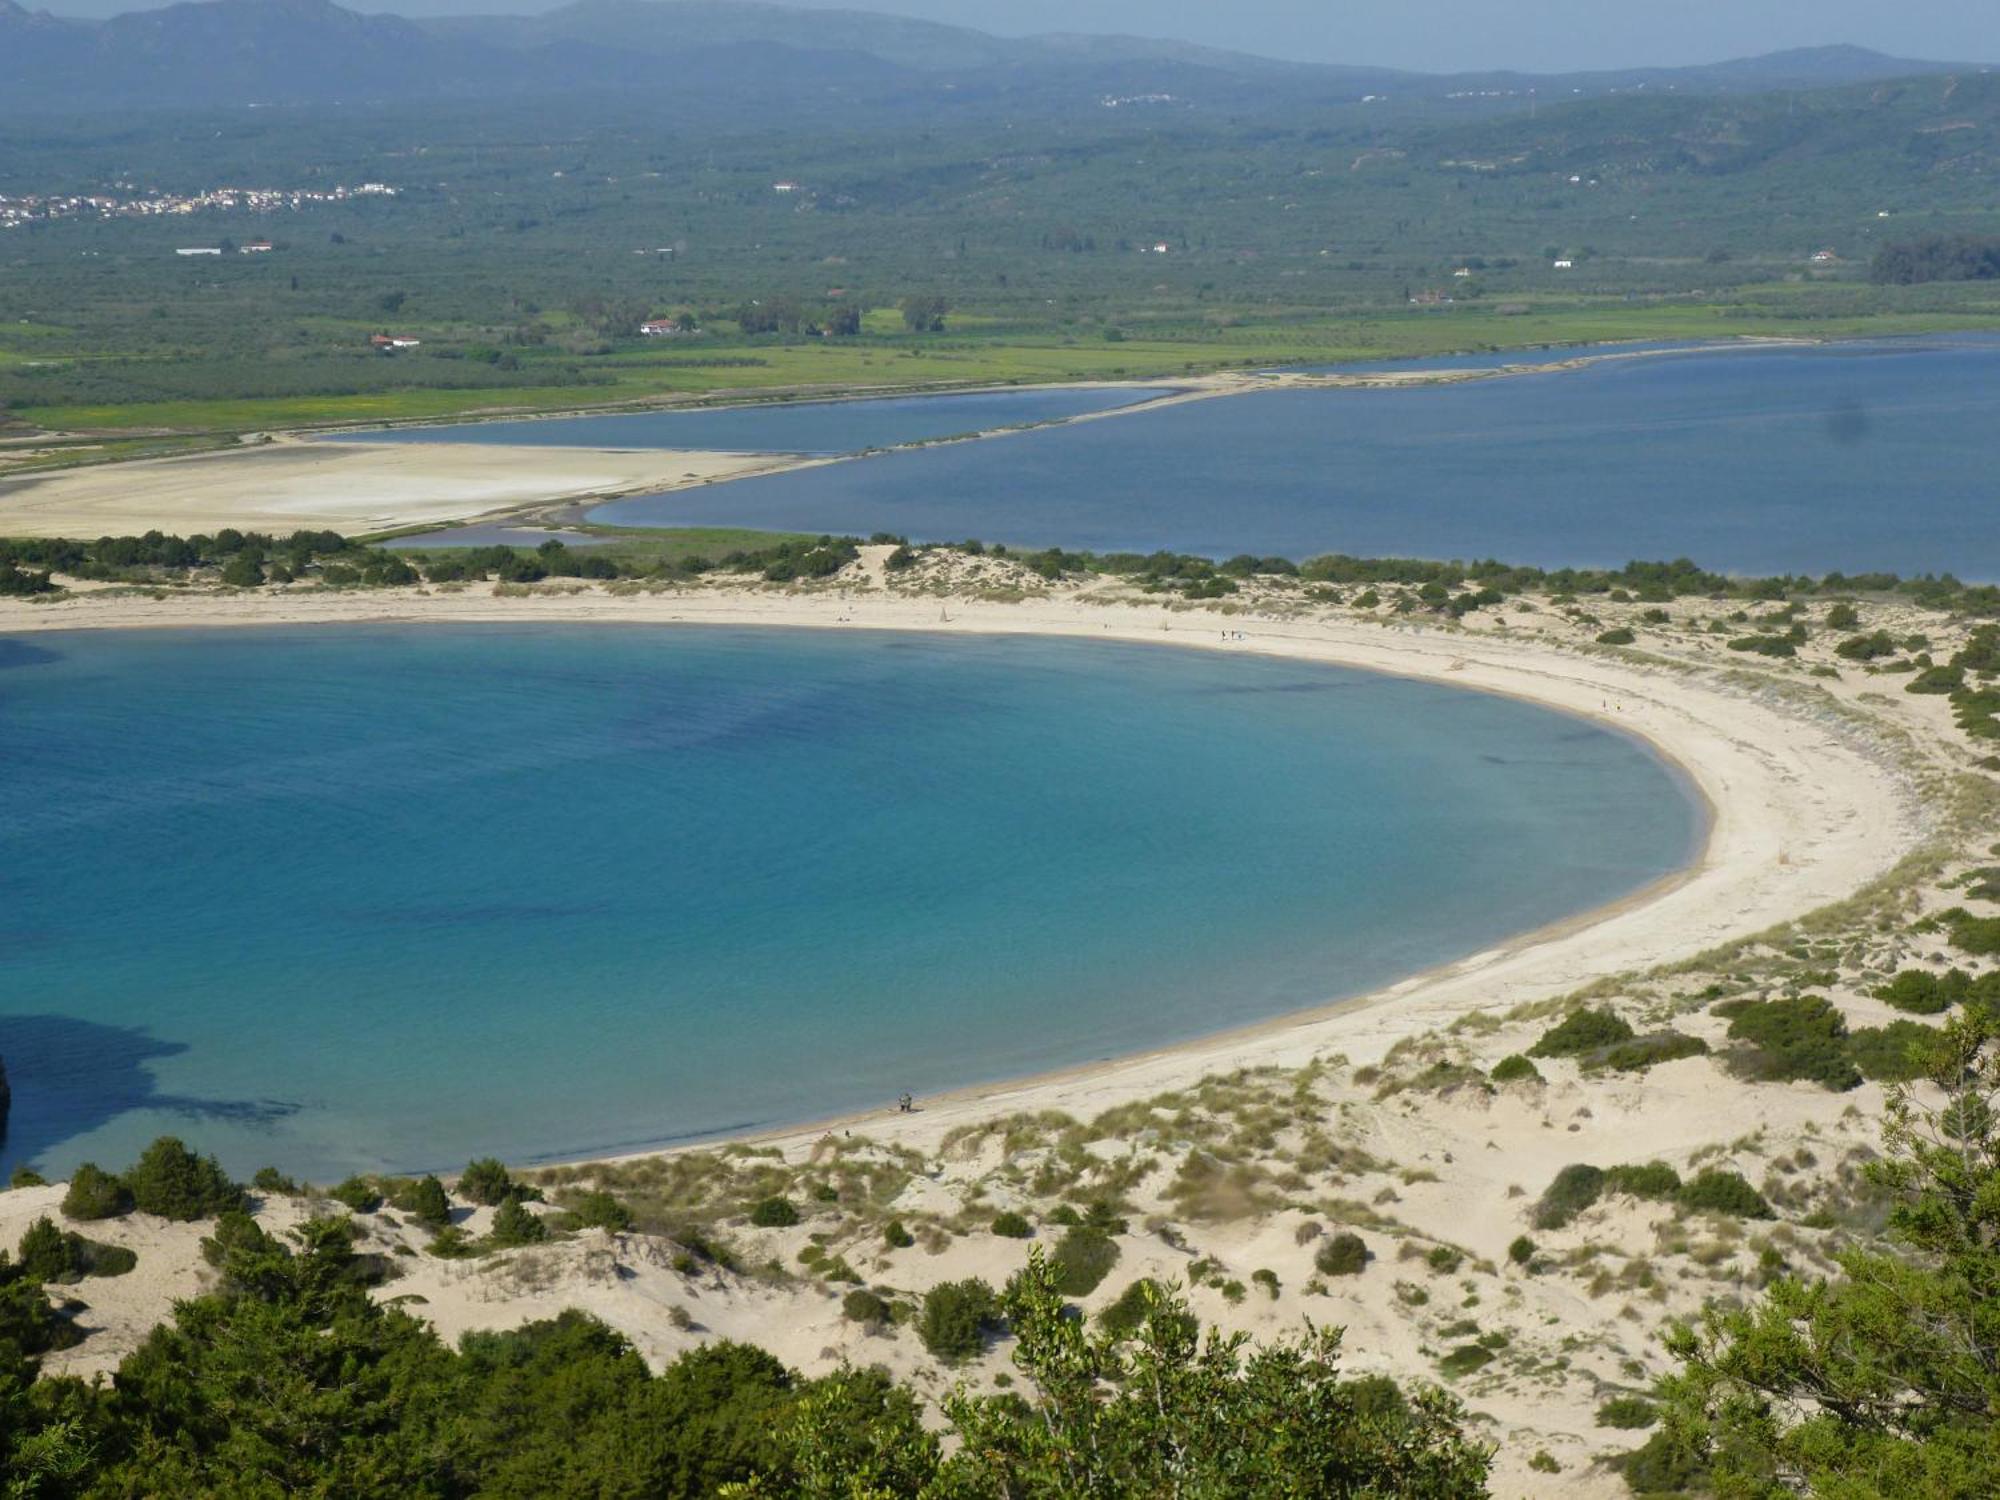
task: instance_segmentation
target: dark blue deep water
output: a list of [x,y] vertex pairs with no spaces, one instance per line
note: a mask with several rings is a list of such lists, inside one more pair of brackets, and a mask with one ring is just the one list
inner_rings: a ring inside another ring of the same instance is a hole
[[450,1167],[487,1151],[518,1161],[788,1121],[1184,1039],[1366,989],[1634,890],[1690,858],[1701,815],[1678,777],[1635,740],[1507,699],[1347,671],[1112,643],[662,627],[429,627],[76,633],[0,643],[0,1045],[14,1078],[14,1121],[0,1163],[124,1165],[157,1132],[182,1133],[242,1172],[268,1161],[324,1181],[352,1169]]
[[[1595,567],[1682,556],[1730,572],[1951,571],[1978,581],[2000,580],[2000,339],[1967,337],[1679,354],[1602,362],[1580,370],[1405,390],[1275,391],[1188,404],[958,446],[911,451],[601,505],[590,519],[626,526],[733,525],[815,532],[894,532],[925,540],[967,539],[1104,551],[1169,549],[1219,557],[1244,552],[1300,558],[1329,551]],[[1561,351],[1496,357],[1530,363],[1562,357]]]

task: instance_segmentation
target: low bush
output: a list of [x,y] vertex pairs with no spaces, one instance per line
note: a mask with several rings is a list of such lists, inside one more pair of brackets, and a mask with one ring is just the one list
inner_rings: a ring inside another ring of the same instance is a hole
[[1095,1290],[1119,1259],[1119,1247],[1109,1235],[1098,1229],[1085,1225],[1067,1229],[1051,1256],[1051,1264],[1056,1274],[1058,1289],[1066,1296],[1083,1297]]
[[1670,1199],[1682,1189],[1682,1180],[1676,1170],[1666,1163],[1657,1162],[1613,1167],[1604,1173],[1602,1191],[1650,1199]]
[[493,1157],[472,1160],[462,1173],[457,1185],[459,1195],[475,1205],[492,1207],[497,1206],[514,1193],[515,1186],[505,1166]]
[[1627,1430],[1643,1429],[1655,1425],[1659,1419],[1658,1409],[1650,1402],[1638,1396],[1622,1396],[1609,1399],[1601,1405],[1596,1415],[1596,1426]]
[[987,1338],[1002,1327],[998,1298],[990,1285],[981,1279],[975,1278],[938,1285],[924,1295],[917,1325],[918,1335],[926,1350],[938,1359],[953,1363],[972,1358],[983,1351]]
[[915,1238],[901,1220],[892,1220],[884,1227],[883,1238],[885,1246],[892,1249],[909,1248],[915,1244]]
[[1115,1301],[1098,1312],[1097,1321],[1104,1330],[1120,1338],[1131,1335],[1140,1328],[1161,1290],[1157,1283],[1148,1278],[1141,1278],[1128,1285]]
[[1604,1171],[1588,1164],[1571,1164],[1560,1171],[1535,1206],[1531,1218],[1534,1227],[1545,1230],[1561,1228],[1597,1202],[1603,1190]]
[[1636,638],[1635,634],[1631,629],[1624,627],[1615,627],[1599,634],[1595,639],[1598,644],[1614,646],[1625,646],[1633,644]]
[[1683,1185],[1676,1199],[1682,1207],[1691,1211],[1719,1213],[1735,1217],[1769,1219],[1774,1217],[1773,1210],[1761,1194],[1737,1172],[1720,1169],[1707,1169]]
[[1937,1031],[1918,1022],[1899,1020],[1879,1028],[1860,1028],[1851,1033],[1847,1042],[1849,1055],[1865,1078],[1879,1082],[1907,1082],[1923,1076],[1925,1071],[1924,1056],[1937,1046]]
[[795,1226],[801,1221],[798,1209],[789,1199],[775,1195],[759,1201],[750,1209],[749,1218],[752,1225],[761,1228],[782,1228]]
[[488,1237],[489,1243],[497,1248],[510,1248],[543,1242],[548,1237],[548,1228],[542,1219],[528,1210],[519,1197],[509,1196],[497,1209]]
[[129,1248],[89,1240],[74,1232],[61,1229],[45,1215],[32,1222],[19,1244],[15,1267],[21,1275],[38,1282],[72,1282],[87,1276],[105,1277],[123,1275],[137,1266],[137,1254]]
[[267,1166],[258,1169],[251,1179],[251,1186],[261,1193],[289,1196],[295,1195],[300,1191],[297,1182],[274,1167]]
[[992,1233],[1001,1237],[1017,1239],[1027,1239],[1033,1236],[1033,1227],[1023,1214],[1012,1211],[1007,1211],[996,1215],[991,1226]]
[[1587,1070],[1605,1069],[1628,1072],[1642,1071],[1663,1063],[1688,1057],[1706,1055],[1709,1050],[1707,1043],[1698,1037],[1670,1030],[1638,1036],[1579,1054],[1577,1061]]
[[1965,952],[1977,955],[2000,955],[2000,917],[1974,917],[1959,910],[1947,915],[1952,944]]
[[1351,1232],[1333,1234],[1319,1249],[1314,1256],[1314,1267],[1324,1276],[1340,1276],[1361,1274],[1371,1256],[1365,1241],[1358,1235]]
[[1635,1033],[1630,1025],[1614,1013],[1581,1008],[1546,1032],[1528,1051],[1531,1058],[1569,1057],[1632,1039]]
[[1520,1054],[1512,1054],[1501,1059],[1494,1065],[1489,1074],[1490,1080],[1497,1084],[1506,1084],[1518,1081],[1542,1081],[1542,1075],[1530,1059]]
[[858,1288],[848,1292],[842,1300],[842,1313],[848,1320],[870,1326],[879,1326],[889,1321],[891,1313],[888,1303],[878,1295],[865,1289]]
[[1492,1351],[1477,1343],[1469,1343],[1458,1346],[1450,1351],[1439,1360],[1439,1371],[1448,1378],[1454,1379],[1473,1373],[1485,1367],[1494,1357]]
[[1508,1259],[1516,1265],[1525,1267],[1531,1264],[1538,1248],[1529,1236],[1522,1235],[1515,1238],[1508,1247]]
[[227,1177],[214,1156],[198,1157],[176,1138],[165,1136],[156,1139],[123,1177],[136,1209],[168,1219],[190,1222],[241,1209],[247,1205],[244,1189]]
[[1954,968],[1941,975],[1922,969],[1906,969],[1899,972],[1886,984],[1873,991],[1875,997],[1900,1010],[1915,1014],[1939,1014],[1965,998],[1971,986],[1970,976],[1962,970]]
[[61,1212],[68,1218],[81,1221],[97,1220],[121,1215],[131,1210],[133,1203],[130,1191],[118,1177],[104,1171],[94,1163],[84,1162],[75,1169],[61,1204]]
[[384,1197],[371,1178],[351,1176],[331,1189],[328,1195],[355,1213],[371,1214],[382,1208]]
[[627,1205],[608,1191],[596,1190],[585,1193],[570,1204],[564,1217],[565,1227],[576,1229],[599,1228],[614,1233],[623,1233],[633,1228],[634,1215]]
[[1895,640],[1885,631],[1878,630],[1869,634],[1853,636],[1837,644],[1834,649],[1836,656],[1846,660],[1866,662],[1894,656],[1899,649]]
[[1858,1086],[1862,1076],[1848,1055],[1846,1021],[1826,1000],[1812,995],[1762,1002],[1733,1002],[1724,1013],[1730,1016],[1729,1036],[1746,1044],[1730,1053],[1729,1067],[1740,1076],[1756,1081],[1810,1080],[1837,1092]]

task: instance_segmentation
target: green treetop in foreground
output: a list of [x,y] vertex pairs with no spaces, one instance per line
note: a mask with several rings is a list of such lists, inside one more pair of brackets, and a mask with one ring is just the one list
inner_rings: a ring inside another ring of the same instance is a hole
[[1844,1277],[1832,1282],[1779,1279],[1749,1308],[1711,1311],[1698,1326],[1674,1328],[1668,1342],[1686,1370],[1665,1383],[1667,1424],[1627,1468],[1635,1489],[1650,1493],[1706,1485],[1723,1497],[1982,1497],[2000,1494],[2000,1140],[1993,1112],[2000,1093],[1999,1027],[1982,1008],[1944,1027],[1926,1070],[1942,1098],[1927,1106],[1909,1089],[1893,1090],[1884,1131],[1885,1157],[1869,1167],[1872,1178],[1895,1198],[1887,1229],[1901,1253],[1856,1248],[1838,1256]]
[[35,1377],[37,1354],[61,1345],[68,1328],[21,1270],[0,1303],[0,1495],[46,1497],[194,1496],[457,1497],[785,1497],[789,1500],[1023,1500],[1170,1495],[1196,1500],[1385,1496],[1446,1500],[1483,1495],[1489,1452],[1461,1435],[1459,1408],[1442,1394],[1405,1395],[1388,1379],[1341,1380],[1334,1331],[1252,1349],[1243,1338],[1202,1332],[1182,1301],[1157,1295],[1130,1339],[1088,1334],[1058,1293],[1056,1272],[1037,1255],[1003,1298],[1028,1393],[947,1398],[947,1439],[925,1430],[918,1397],[877,1372],[849,1371],[806,1382],[761,1350],[724,1342],[695,1350],[653,1377],[624,1338],[580,1312],[446,1347],[426,1324],[368,1294],[381,1269],[354,1252],[350,1220],[312,1220],[282,1243],[242,1211],[229,1210],[203,1248],[220,1281],[216,1293],[181,1303],[103,1386]]
[[1013,1360],[1029,1386],[1027,1394],[972,1395],[960,1390],[942,1403],[956,1450],[946,1459],[911,1403],[870,1403],[866,1376],[835,1376],[799,1402],[780,1440],[783,1459],[773,1472],[723,1491],[732,1500],[893,1500],[1082,1500],[1086,1497],[1179,1496],[1194,1500],[1256,1500],[1316,1496],[1482,1496],[1491,1451],[1463,1438],[1458,1404],[1436,1392],[1407,1398],[1387,1379],[1344,1380],[1338,1374],[1339,1331],[1315,1329],[1299,1340],[1251,1347],[1247,1336],[1204,1332],[1181,1299],[1156,1292],[1134,1334],[1090,1333],[1060,1296],[1059,1274],[1037,1248],[1003,1300],[1017,1342]]

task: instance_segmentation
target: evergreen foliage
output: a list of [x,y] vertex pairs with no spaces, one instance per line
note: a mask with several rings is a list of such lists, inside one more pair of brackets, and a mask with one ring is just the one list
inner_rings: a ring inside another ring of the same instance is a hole
[[1634,1488],[1703,1483],[1724,1496],[1762,1497],[1789,1494],[1971,1497],[2000,1493],[2000,1137],[1993,1128],[2000,1076],[1994,1020],[1976,1011],[1949,1021],[1925,1072],[1940,1101],[1927,1105],[1911,1090],[1893,1089],[1883,1133],[1884,1155],[1867,1168],[1870,1179],[1893,1198],[1886,1248],[1850,1246],[1836,1253],[1842,1275],[1830,1281],[1783,1275],[1749,1307],[1717,1305],[1694,1323],[1676,1326],[1668,1341],[1683,1370],[1664,1383],[1665,1426],[1626,1467]]

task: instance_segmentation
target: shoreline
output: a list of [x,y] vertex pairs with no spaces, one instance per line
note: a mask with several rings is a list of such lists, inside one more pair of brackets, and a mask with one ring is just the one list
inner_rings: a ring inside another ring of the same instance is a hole
[[1547,1000],[1609,976],[1674,962],[1845,898],[1892,867],[1920,841],[1924,829],[1908,767],[1887,765],[1883,746],[1837,730],[1830,715],[1781,709],[1766,695],[1682,669],[1446,630],[1228,615],[1232,641],[1208,613],[1073,598],[1000,605],[964,598],[760,594],[742,591],[640,596],[575,593],[524,597],[352,594],[90,599],[0,609],[0,633],[101,629],[238,628],[434,622],[668,624],[1065,636],[1255,654],[1352,668],[1515,697],[1641,739],[1674,770],[1706,811],[1700,843],[1680,869],[1618,899],[1360,994],[1154,1048],[938,1091],[907,1116],[886,1107],[670,1140],[525,1159],[539,1165],[630,1160],[737,1143],[794,1148],[865,1124],[876,1138],[934,1148],[950,1128],[1021,1110],[1089,1113],[1242,1067],[1298,1064],[1336,1048],[1358,1063],[1469,1010]]

